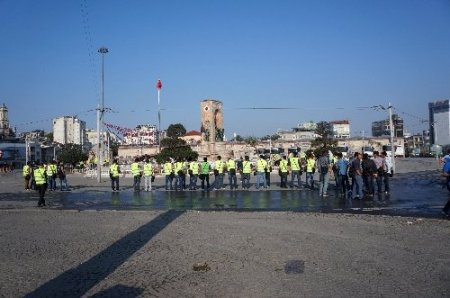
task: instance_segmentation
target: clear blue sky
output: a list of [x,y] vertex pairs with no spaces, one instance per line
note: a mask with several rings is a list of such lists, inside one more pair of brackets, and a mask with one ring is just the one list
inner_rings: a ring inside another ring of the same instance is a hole
[[[157,124],[157,94],[155,85],[158,78],[162,79],[162,124],[164,128],[173,123],[182,123],[188,130],[200,128],[200,100],[211,98],[224,102],[225,133],[228,138],[235,132],[243,136],[261,136],[273,133],[280,129],[289,129],[304,121],[350,119],[353,136],[363,131],[370,136],[370,122],[387,118],[384,112],[356,108],[391,103],[405,120],[406,128],[412,133],[428,127],[420,119],[428,119],[427,102],[450,98],[450,0],[356,1],[268,1],[260,0],[98,1],[0,0],[0,101],[8,106],[11,125],[22,131],[37,129],[51,130],[51,118],[64,115],[77,115],[92,128],[96,127],[96,112],[88,112],[96,107],[100,97],[100,75],[101,57],[96,50],[103,45],[111,51],[105,56],[105,105],[116,112],[106,114],[106,122],[129,128],[145,123]],[[285,107],[293,110],[242,110],[241,107]]]

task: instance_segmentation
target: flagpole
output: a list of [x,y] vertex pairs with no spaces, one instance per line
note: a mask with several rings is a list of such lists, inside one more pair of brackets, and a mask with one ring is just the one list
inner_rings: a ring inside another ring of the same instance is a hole
[[158,79],[156,86],[157,87],[158,113],[158,144],[159,152],[161,152],[161,117],[160,98],[162,83],[160,79]]
[[160,106],[160,94],[161,92],[159,88],[158,91],[158,142],[159,152],[161,152],[161,123]]

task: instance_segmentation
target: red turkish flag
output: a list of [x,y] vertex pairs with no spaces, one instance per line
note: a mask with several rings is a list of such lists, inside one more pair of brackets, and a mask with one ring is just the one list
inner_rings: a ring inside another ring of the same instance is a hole
[[162,86],[162,83],[160,79],[158,79],[156,86],[158,90],[161,90]]

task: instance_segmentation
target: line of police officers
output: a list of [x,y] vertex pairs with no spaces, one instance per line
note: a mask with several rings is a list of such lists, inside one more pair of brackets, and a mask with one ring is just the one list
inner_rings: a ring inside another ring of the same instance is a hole
[[[302,188],[300,178],[302,174],[302,169],[306,169],[306,186],[313,189],[314,185],[313,175],[316,161],[313,155],[302,158],[293,153],[288,157],[284,156],[275,162],[261,155],[254,165],[247,156],[237,161],[230,157],[225,163],[219,155],[214,163],[209,163],[206,157],[200,162],[189,159],[188,161],[167,159],[162,166],[166,190],[198,190],[197,181],[201,179],[201,190],[215,190],[224,189],[224,177],[227,172],[230,190],[238,189],[237,174],[241,174],[242,189],[249,189],[251,185],[251,174],[256,175],[255,189],[270,188],[270,175],[273,169],[273,164],[278,165],[278,173],[281,178],[280,188],[288,188],[287,176],[291,173],[291,188]],[[41,162],[33,166],[29,161],[23,168],[23,175],[25,183],[25,190],[36,189],[39,193],[38,207],[45,206],[45,193],[47,189],[56,191],[57,164],[55,160],[47,164]],[[131,165],[131,172],[133,176],[133,191],[141,191],[140,183],[144,176],[144,191],[153,191],[152,184],[155,179],[155,169],[149,158],[145,158],[143,165],[137,157]],[[114,160],[109,169],[112,191],[120,191],[119,180],[121,172],[118,162]],[[212,169],[215,177],[214,182],[210,185],[210,177]],[[187,173],[189,177],[189,186],[185,185]],[[295,177],[298,182],[295,186]],[[175,185],[172,184],[175,179]]]
[[[192,190],[198,190],[197,182],[200,178],[202,190],[214,190],[225,189],[224,184],[225,173],[227,173],[230,191],[238,188],[237,175],[240,172],[242,184],[242,189],[250,189],[251,173],[256,177],[255,188],[258,189],[262,188],[266,189],[270,187],[270,175],[273,170],[273,165],[278,165],[278,173],[281,177],[280,188],[288,188],[288,175],[291,174],[290,188],[295,188],[302,189],[301,176],[305,169],[307,174],[306,181],[307,187],[314,189],[314,183],[313,176],[315,169],[316,160],[313,154],[307,156],[303,154],[299,156],[295,153],[291,153],[288,157],[284,156],[275,162],[261,154],[255,164],[250,161],[248,156],[237,161],[230,157],[227,161],[223,161],[221,156],[217,156],[216,160],[211,164],[205,156],[202,162],[190,159],[186,160],[173,160],[169,157],[161,166],[165,181],[164,186],[166,190],[173,190],[182,191],[187,189]],[[133,191],[141,191],[140,183],[143,176],[144,178],[144,191],[151,191],[155,176],[155,171],[154,166],[150,159],[146,157],[143,162],[137,157],[130,166],[131,172],[133,179]],[[111,181],[111,186],[113,191],[118,191],[119,187],[120,167],[115,159],[109,169]],[[215,178],[213,183],[210,185],[210,176],[212,170]],[[187,183],[187,175],[189,175],[188,185]]]

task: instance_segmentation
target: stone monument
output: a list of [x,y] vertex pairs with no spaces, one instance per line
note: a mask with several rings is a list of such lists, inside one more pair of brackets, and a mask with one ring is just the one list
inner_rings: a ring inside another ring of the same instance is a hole
[[210,99],[201,101],[201,125],[202,141],[206,143],[207,145],[209,155],[215,155],[217,151],[216,144],[220,146],[224,139],[223,116],[223,105],[221,101]]

